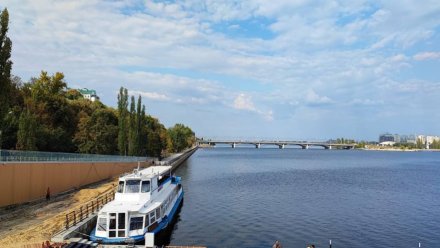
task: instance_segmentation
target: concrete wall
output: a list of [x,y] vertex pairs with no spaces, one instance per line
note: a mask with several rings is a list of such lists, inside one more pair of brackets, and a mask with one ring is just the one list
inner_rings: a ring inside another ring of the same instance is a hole
[[[50,162],[42,163],[0,163],[0,207],[15,204],[32,201],[45,197],[47,188],[50,187],[51,195],[63,192],[89,184],[114,177],[123,173],[132,171],[139,164],[136,162],[97,162],[93,163],[87,162],[68,163]],[[147,166],[146,162],[140,166]]]

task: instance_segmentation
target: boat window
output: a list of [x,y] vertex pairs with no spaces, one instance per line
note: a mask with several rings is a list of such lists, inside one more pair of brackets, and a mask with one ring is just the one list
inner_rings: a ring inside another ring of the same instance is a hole
[[159,183],[159,185],[163,184],[169,177],[170,179],[170,175],[168,174],[164,174],[166,175],[161,176],[158,183]]
[[140,187],[140,180],[127,180],[126,183],[125,189],[125,193],[139,193]]
[[123,193],[124,183],[124,181],[119,181],[118,187],[117,190],[118,193]]
[[143,227],[143,217],[132,217],[130,220],[130,230],[135,230],[142,229]]
[[99,218],[98,221],[98,231],[106,231],[107,229],[107,218]]
[[160,215],[161,211],[159,206],[156,210],[156,217],[159,218],[160,218],[161,214]]
[[147,213],[145,216],[145,227],[149,226],[149,216]]
[[143,193],[150,192],[150,181],[142,181],[141,189],[141,193]]
[[155,215],[155,211],[151,211],[153,212],[150,212],[149,217],[150,215],[150,224],[153,224],[155,221],[156,220]]
[[125,229],[125,213],[119,213],[118,216],[118,229]]
[[110,221],[109,228],[112,229],[116,229],[116,215],[115,213],[111,213],[110,216]]

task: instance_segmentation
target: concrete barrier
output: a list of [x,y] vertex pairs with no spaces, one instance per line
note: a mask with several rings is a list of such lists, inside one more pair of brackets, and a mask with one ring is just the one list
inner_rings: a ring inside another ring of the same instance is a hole
[[[0,163],[0,187],[1,191],[0,198],[0,207],[10,205],[23,203],[44,198],[49,187],[51,195],[53,195],[64,192],[113,177],[132,170],[138,166],[138,162],[97,162],[93,163],[89,162],[24,162],[22,163]],[[141,166],[147,166],[148,162],[140,162]]]

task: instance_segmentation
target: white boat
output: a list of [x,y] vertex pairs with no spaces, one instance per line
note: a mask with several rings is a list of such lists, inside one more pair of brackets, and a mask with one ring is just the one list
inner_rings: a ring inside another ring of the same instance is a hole
[[167,227],[167,226],[173,219],[177,210],[183,199],[183,190],[180,182],[182,178],[171,175],[171,166],[153,166],[140,170],[136,170],[131,174],[120,177],[118,186],[114,200],[108,203],[99,211],[96,226],[90,236],[92,241],[109,244],[114,243],[130,243],[143,241],[144,237],[147,232],[156,234]]

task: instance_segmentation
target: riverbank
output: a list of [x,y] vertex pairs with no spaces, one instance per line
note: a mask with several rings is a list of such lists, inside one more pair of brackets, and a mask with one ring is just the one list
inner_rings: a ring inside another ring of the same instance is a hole
[[396,147],[389,147],[373,146],[375,147],[357,148],[357,150],[376,151],[383,151],[400,152],[440,152],[440,149],[413,149]]
[[69,212],[71,208],[76,208],[82,204],[96,198],[103,193],[108,191],[115,187],[117,178],[101,182],[86,187],[77,191],[58,195],[54,197],[49,201],[41,200],[34,202],[15,206],[11,208],[2,208],[0,216],[0,247],[22,247],[33,244],[41,244],[42,242],[50,239],[52,235],[63,227],[65,219],[65,214]]
[[[0,208],[0,247],[23,247],[40,244],[46,240],[50,240],[52,236],[64,228],[65,215],[74,209],[96,198],[101,195],[114,189],[117,184],[118,176],[108,180],[99,182],[82,188],[82,189],[62,194],[52,197],[50,201],[41,200],[15,206]],[[197,150],[197,146],[196,148],[189,149],[182,153],[171,155],[166,161],[170,165],[176,168]]]

